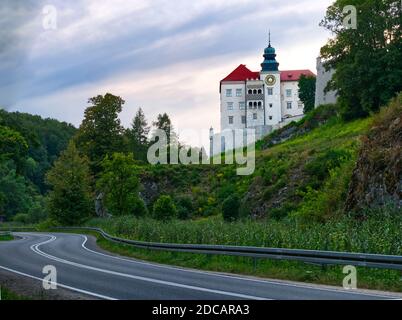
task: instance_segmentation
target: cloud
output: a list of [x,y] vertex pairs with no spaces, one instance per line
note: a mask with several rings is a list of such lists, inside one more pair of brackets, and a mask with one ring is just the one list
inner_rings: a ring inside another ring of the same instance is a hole
[[173,2],[166,0],[83,0],[71,1],[53,0],[52,4],[57,8],[58,28],[54,31],[42,30],[42,1],[13,1],[2,2],[0,26],[1,38],[8,46],[0,54],[9,58],[0,60],[0,105],[11,106],[15,109],[58,118],[78,125],[81,121],[87,98],[101,93],[110,92],[121,95],[128,101],[122,117],[125,124],[129,123],[138,106],[142,106],[151,120],[160,112],[167,111],[178,124],[184,123],[195,128],[214,126],[219,128],[219,81],[241,63],[247,64],[251,69],[259,70],[263,51],[266,45],[268,28],[272,29],[272,37],[282,69],[309,68],[314,70],[316,56],[329,35],[317,26],[331,0],[303,0],[296,2],[292,0],[178,0]]

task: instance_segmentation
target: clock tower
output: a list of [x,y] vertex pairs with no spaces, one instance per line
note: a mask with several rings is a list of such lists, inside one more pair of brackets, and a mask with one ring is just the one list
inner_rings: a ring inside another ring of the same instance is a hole
[[264,50],[264,60],[261,65],[262,69],[260,74],[260,78],[264,83],[264,98],[265,120],[266,125],[274,125],[282,121],[281,102],[281,81],[279,68],[279,64],[276,60],[276,53],[275,49],[271,45],[270,32],[269,34],[269,43],[268,47]]

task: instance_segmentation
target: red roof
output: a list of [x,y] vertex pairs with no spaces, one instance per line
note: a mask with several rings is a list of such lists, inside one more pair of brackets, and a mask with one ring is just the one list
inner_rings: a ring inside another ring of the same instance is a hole
[[233,81],[245,81],[249,79],[259,79],[260,77],[260,73],[258,72],[253,72],[248,69],[245,65],[240,65],[231,73],[225,78],[220,82]]
[[316,76],[314,73],[309,70],[288,70],[286,71],[281,71],[281,82],[292,81],[299,81],[299,80],[302,75],[309,76]]

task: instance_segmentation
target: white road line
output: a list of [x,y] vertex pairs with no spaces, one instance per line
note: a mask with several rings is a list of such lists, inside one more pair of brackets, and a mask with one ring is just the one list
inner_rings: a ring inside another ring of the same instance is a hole
[[219,290],[209,289],[201,287],[181,284],[173,282],[166,281],[149,278],[122,273],[104,269],[94,267],[77,263],[53,256],[44,252],[39,249],[42,245],[48,244],[56,240],[58,238],[49,235],[50,239],[41,243],[31,246],[31,250],[37,254],[54,261],[84,269],[90,270],[113,275],[132,279],[164,285],[186,289],[217,294],[251,300],[270,300],[270,299],[254,296]]
[[[97,294],[95,293],[69,286],[58,283],[51,282],[53,283],[50,284],[54,284],[59,287],[84,294],[98,298],[106,300],[117,300],[117,299],[102,295]],[[42,282],[44,280],[42,279],[22,272],[9,268],[0,265],[0,269],[13,273],[26,277]]]
[[234,275],[228,275],[217,273],[212,272],[189,269],[158,264],[134,260],[106,254],[102,253],[89,249],[86,245],[88,241],[87,236],[81,235],[84,239],[84,241],[82,244],[82,248],[87,251],[98,255],[132,263],[134,264],[138,264],[178,271],[181,271],[219,277],[252,282],[267,284],[271,284],[275,285],[307,289],[337,293],[349,294],[390,299],[394,299],[397,297],[390,295],[382,295],[374,293],[373,294],[364,292],[349,291],[342,289],[321,288],[307,285],[289,283],[285,282],[280,282],[260,279],[246,278],[241,277]]

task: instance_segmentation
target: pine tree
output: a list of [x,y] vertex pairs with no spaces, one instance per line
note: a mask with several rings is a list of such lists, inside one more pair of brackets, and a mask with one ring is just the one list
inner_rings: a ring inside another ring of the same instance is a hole
[[50,216],[59,223],[66,226],[79,224],[91,216],[93,212],[92,203],[90,172],[87,159],[81,157],[74,143],[70,142],[67,150],[62,153],[59,159],[55,162],[53,167],[48,173],[46,177],[48,183],[52,189],[49,195],[48,207]]
[[147,157],[148,139],[148,135],[150,131],[150,127],[149,127],[143,111],[140,107],[132,122],[131,128],[127,130],[127,135],[129,146],[130,152],[133,152],[136,159],[146,161]]

